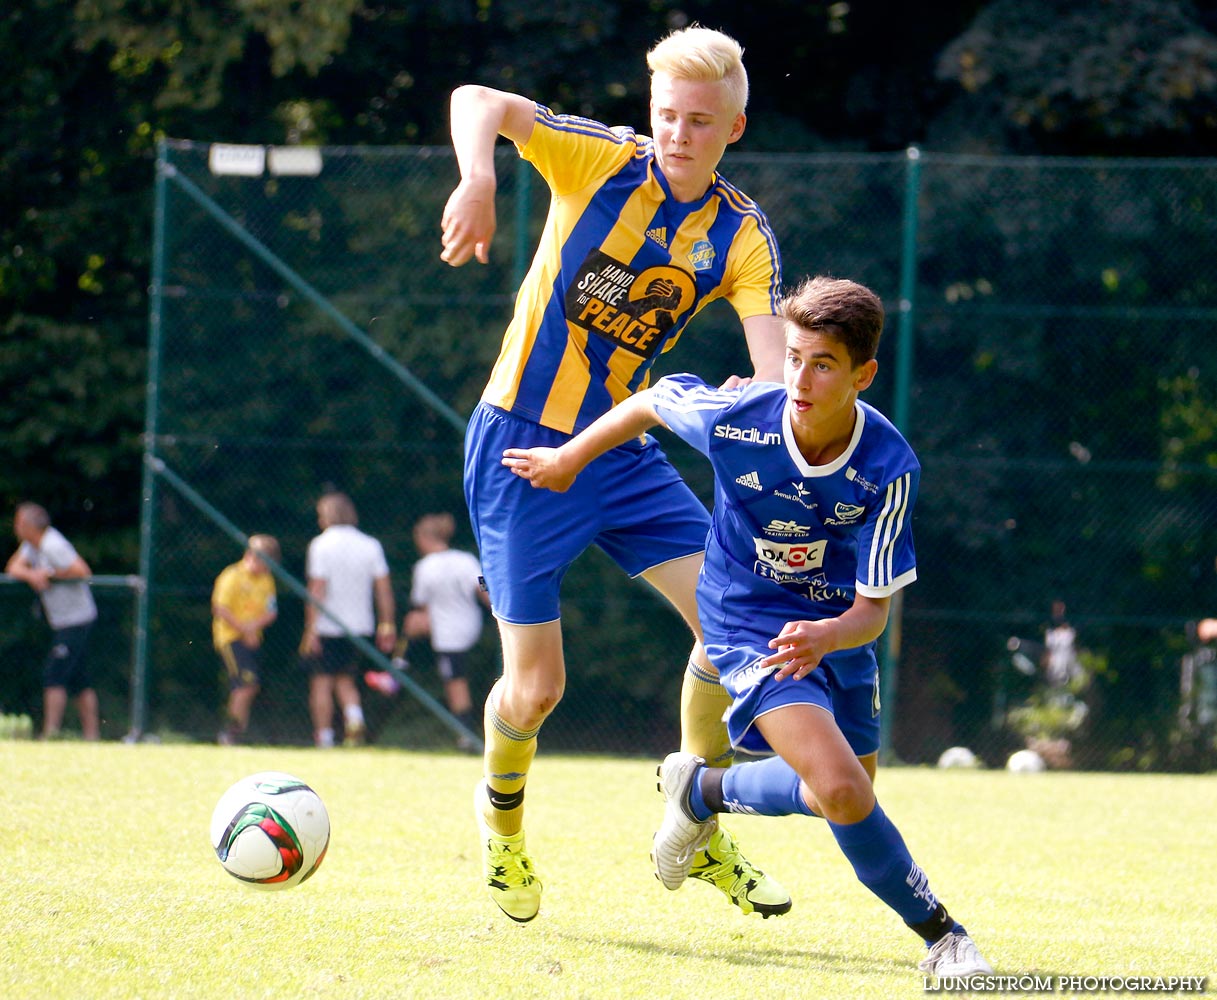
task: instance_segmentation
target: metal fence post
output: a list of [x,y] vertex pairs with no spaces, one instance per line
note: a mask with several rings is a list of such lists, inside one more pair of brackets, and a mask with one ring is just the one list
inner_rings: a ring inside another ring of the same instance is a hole
[[[921,182],[921,153],[918,147],[910,146],[907,151],[902,224],[902,240],[895,376],[892,419],[895,425],[907,436],[909,423],[909,398],[912,373],[915,299],[917,275],[917,248],[918,204]],[[880,759],[891,760],[891,726],[897,683],[902,631],[903,592],[899,591],[892,597],[888,625],[884,635],[880,667],[880,697],[883,710],[880,720]]]
[[135,742],[143,735],[147,722],[147,655],[152,584],[156,489],[156,477],[153,470],[157,438],[167,216],[167,177],[172,168],[168,161],[167,144],[162,138],[158,142],[155,169],[152,261],[149,289],[149,340],[145,411],[144,454],[142,474],[139,566],[142,583],[137,592],[135,646],[133,655],[130,724],[128,739]]

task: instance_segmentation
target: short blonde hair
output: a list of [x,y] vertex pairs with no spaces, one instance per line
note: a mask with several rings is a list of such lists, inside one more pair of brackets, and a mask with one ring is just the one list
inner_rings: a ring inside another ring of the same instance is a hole
[[266,556],[276,562],[280,562],[281,552],[280,545],[275,537],[265,534],[250,535],[247,544],[248,550],[260,556]]
[[749,88],[748,79],[742,60],[744,49],[735,39],[719,31],[695,25],[672,32],[662,39],[647,53],[647,64],[652,73],[665,72],[675,78],[701,82],[725,82],[735,112],[742,113],[747,106]]

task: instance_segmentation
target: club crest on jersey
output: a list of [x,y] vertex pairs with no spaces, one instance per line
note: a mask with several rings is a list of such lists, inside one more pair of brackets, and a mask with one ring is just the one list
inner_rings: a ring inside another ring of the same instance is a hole
[[825,518],[824,523],[828,525],[846,525],[856,523],[865,512],[865,506],[850,504],[843,502],[836,502],[832,516]]
[[566,297],[566,313],[568,321],[625,350],[648,359],[661,352],[671,330],[677,327],[694,306],[696,293],[695,281],[692,274],[671,264],[649,267],[640,272],[598,250],[593,250],[580,266],[578,278],[571,285]]
[[712,243],[707,240],[699,240],[693,246],[688,258],[695,271],[709,270],[713,265],[715,257],[715,250]]

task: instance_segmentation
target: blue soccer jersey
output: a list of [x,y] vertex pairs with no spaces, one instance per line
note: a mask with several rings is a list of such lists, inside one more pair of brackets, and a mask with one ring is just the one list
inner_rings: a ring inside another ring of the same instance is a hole
[[652,401],[667,427],[710,459],[715,476],[715,504],[704,569],[698,588],[698,605],[707,643],[730,643],[742,630],[774,637],[787,621],[837,617],[852,605],[855,593],[877,598],[889,596],[917,578],[911,519],[921,469],[908,443],[881,413],[859,399],[854,434],[842,455],[826,466],[810,466],[798,450],[789,421],[785,388],[770,384],[753,384],[737,390],[715,390],[693,375],[673,375],[656,382]]
[[778,245],[766,216],[753,201],[716,173],[707,192],[695,202],[677,202],[656,162],[652,140],[627,128],[613,128],[585,118],[556,114],[538,104],[532,135],[519,151],[542,175],[551,189],[550,210],[534,261],[519,291],[513,317],[482,400],[519,417],[567,433],[577,431],[648,383],[650,369],[658,355],[673,347],[690,320],[708,303],[724,297],[742,318],[776,314],[781,282]]
[[875,753],[879,744],[879,686],[874,644],[829,653],[805,678],[773,682],[774,667],[760,664],[772,651],[768,644],[788,622],[838,617],[852,605],[856,594],[877,598],[889,596],[916,578],[911,516],[919,479],[918,461],[896,428],[872,406],[857,400],[854,432],[843,454],[828,465],[809,466],[794,441],[784,387],[759,383],[735,390],[715,390],[693,375],[675,375],[657,381],[652,400],[665,425],[711,460],[715,481],[715,506],[696,598],[707,652],[733,702],[725,720],[732,745],[749,753],[773,752],[755,722],[770,711],[794,704],[811,704],[830,712],[856,755]]

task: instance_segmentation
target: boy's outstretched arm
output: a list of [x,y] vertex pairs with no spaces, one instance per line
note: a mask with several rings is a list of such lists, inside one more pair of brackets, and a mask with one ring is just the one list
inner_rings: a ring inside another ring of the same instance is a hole
[[497,185],[494,163],[494,148],[497,137],[501,135],[521,145],[527,142],[532,132],[536,110],[535,102],[521,96],[480,86],[465,85],[456,89],[451,96],[450,121],[451,136],[462,179],[448,199],[441,221],[443,251],[440,259],[453,266],[460,266],[475,256],[482,263],[487,263],[496,225],[494,197]]
[[662,423],[651,401],[652,392],[648,389],[631,396],[600,417],[580,433],[559,448],[506,449],[501,463],[536,487],[564,493],[571,486],[579,473],[594,459],[615,447],[641,435],[650,428]]

